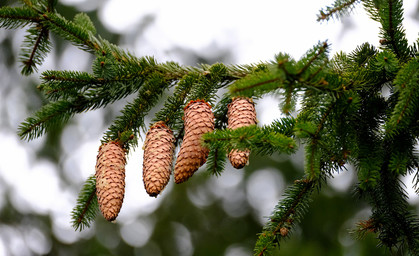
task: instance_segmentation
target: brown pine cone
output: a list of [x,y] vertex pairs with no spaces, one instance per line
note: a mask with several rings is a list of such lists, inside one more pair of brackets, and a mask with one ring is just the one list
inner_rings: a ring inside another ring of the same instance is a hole
[[143,180],[146,191],[151,196],[156,197],[165,187],[169,181],[170,177],[175,144],[175,139],[171,130],[166,126],[164,122],[160,121],[150,127],[149,131],[147,132],[143,150],[144,148],[143,169]]
[[178,154],[174,170],[175,182],[179,184],[189,179],[199,167],[205,163],[209,153],[209,149],[201,145],[201,139],[202,135],[208,132],[212,132],[214,129],[214,116],[211,110],[211,106],[206,102],[202,100],[198,100],[192,101],[184,108],[184,131],[185,131],[182,145]]
[[97,157],[95,178],[96,176],[96,193],[100,209],[106,220],[111,221],[117,218],[123,202],[125,187],[125,167],[126,161],[124,149],[116,142],[110,142],[104,144],[99,148],[99,152]]
[[[228,106],[228,111],[227,115],[228,119],[228,124],[227,128],[232,129],[236,129],[240,127],[246,126],[253,125],[257,123],[255,107],[253,101],[249,98],[239,97],[233,99],[231,103]],[[229,160],[233,167],[239,169],[244,167],[248,163],[250,152],[250,150],[239,150],[233,149],[228,155]]]

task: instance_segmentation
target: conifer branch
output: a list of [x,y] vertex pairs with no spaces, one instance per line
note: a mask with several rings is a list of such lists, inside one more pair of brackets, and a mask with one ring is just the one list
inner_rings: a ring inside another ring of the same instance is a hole
[[[153,77],[152,72],[154,65],[149,59],[142,58],[139,66],[137,66],[133,74],[124,74],[108,80],[99,78],[100,81],[103,81],[100,86],[94,89],[88,90],[84,93],[79,93],[75,96],[68,99],[52,102],[42,108],[31,117],[26,119],[19,128],[19,134],[22,138],[30,140],[38,137],[58,124],[64,124],[75,114],[103,107],[138,91],[144,83]],[[72,75],[75,73],[66,73]]]
[[217,147],[213,149],[211,147],[210,150],[207,160],[206,164],[207,168],[206,167],[207,172],[211,174],[211,175],[220,176],[225,169],[225,164],[227,160],[227,150],[226,152],[223,148]]
[[403,17],[403,11],[402,2],[399,0],[392,0],[378,1],[368,0],[364,2],[365,8],[370,15],[372,19],[376,21],[381,23],[381,29],[380,33],[382,37],[380,41],[381,45],[395,53],[398,58],[402,61],[406,61],[409,57],[408,44],[404,30],[402,25]]
[[102,86],[105,80],[95,77],[89,73],[85,72],[73,71],[59,71],[49,70],[42,73],[41,79],[44,81],[37,88],[44,92],[45,96],[50,100],[68,99],[72,97],[76,97],[79,93],[83,93],[88,89]]
[[0,9],[0,27],[8,29],[18,29],[33,23],[40,23],[41,19],[36,11],[26,7],[10,7],[6,6],[1,8]]
[[44,106],[39,110],[31,117],[29,117],[23,122],[21,124],[18,129],[18,134],[22,139],[31,140],[39,137],[47,131],[49,131],[67,122],[71,116],[70,111],[74,110],[76,106],[74,103],[66,101],[58,101]]
[[77,230],[82,231],[84,228],[89,227],[94,220],[97,214],[99,209],[96,194],[96,180],[94,175],[91,175],[86,181],[81,190],[78,197],[76,205],[73,209],[71,213],[72,223],[73,228],[77,231]]
[[260,72],[268,69],[268,64],[263,62],[260,63],[255,65],[256,64],[240,65],[229,65],[227,66],[228,72],[232,79],[239,79],[245,77],[250,74]]
[[[210,147],[210,151],[206,163],[207,169],[206,167],[207,172],[211,174],[211,175],[220,176],[224,170],[225,164],[227,160],[227,152],[224,148],[216,147]],[[215,129],[219,130],[226,129],[228,120],[227,121],[228,104],[232,101],[232,97],[230,95],[226,94],[217,104],[214,108],[215,125]]]
[[388,0],[388,7],[380,11],[388,11],[388,13],[385,13],[388,22],[388,26],[386,21],[381,22],[386,33],[383,44],[391,46],[390,47],[399,58],[403,60],[407,58],[407,53],[405,52],[407,48],[407,40],[404,32],[401,28],[403,19],[403,13],[402,4],[400,0]]
[[319,75],[320,72],[328,61],[327,52],[328,44],[325,42],[318,44],[303,57],[300,61],[296,62],[289,56],[284,54],[279,54],[276,59],[276,63],[268,65],[267,69],[249,75],[235,82],[229,87],[230,93],[234,96],[257,97],[267,93],[281,89],[293,88],[293,85],[298,83],[301,86],[308,83]]
[[360,189],[367,189],[376,185],[380,175],[379,171],[381,168],[384,157],[383,140],[379,133],[381,119],[377,118],[384,114],[383,113],[386,108],[386,106],[382,99],[376,95],[365,94],[361,100],[361,104],[359,113],[355,123],[353,124],[356,132],[356,141],[358,146],[351,151],[357,154],[353,154],[356,160],[355,164],[357,168],[359,184]]
[[192,87],[190,92],[187,98],[187,102],[194,100],[200,99],[209,102],[213,102],[216,97],[216,92],[221,88],[225,86],[231,81],[229,76],[227,67],[223,64],[217,63],[204,70],[197,81],[197,83]]
[[102,49],[100,48],[96,38],[94,38],[90,31],[85,29],[79,25],[73,22],[66,19],[57,13],[46,13],[42,16],[45,21],[44,24],[49,29],[62,37],[67,40],[71,42],[76,46],[83,50],[93,53],[102,51]]
[[[232,89],[231,92],[235,94],[241,93],[246,90],[247,90],[255,88],[266,85],[273,85],[275,83],[280,81],[280,78],[274,78],[272,79],[271,79],[250,84],[249,86],[235,89]],[[240,94],[242,95],[244,94]]]
[[183,127],[182,117],[183,115],[182,109],[186,103],[186,99],[190,91],[199,79],[200,76],[199,73],[191,72],[184,76],[178,83],[173,94],[174,95],[169,96],[163,107],[155,116],[152,122],[162,121],[169,127],[173,130],[181,130]]
[[296,119],[291,116],[288,116],[283,118],[275,120],[272,123],[269,127],[270,130],[271,128],[274,132],[286,135],[288,137],[294,137],[295,133],[295,130],[297,122]]
[[[19,0],[28,6],[30,7],[34,7],[33,6],[32,0]],[[33,0],[35,1],[37,0]]]
[[390,118],[386,125],[387,136],[391,136],[397,134],[401,129],[406,128],[415,121],[414,117],[419,108],[419,90],[418,86],[419,82],[419,61],[415,58],[408,62],[400,71],[394,81],[394,83],[399,94],[398,100],[396,105]]
[[[140,128],[146,129],[144,122],[144,118],[151,108],[158,100],[164,91],[171,83],[170,81],[166,81],[163,75],[155,72],[142,87],[136,99],[132,103],[128,103],[121,112],[121,115],[117,117],[113,124],[109,128],[102,140],[102,144],[111,141],[121,141],[121,144],[125,142],[124,149],[128,151],[131,147],[137,145],[137,139],[132,140],[128,137],[132,136],[135,138],[140,134]],[[126,134],[128,138],[124,138]]]
[[[91,33],[91,35],[95,35],[96,33],[96,29],[93,23],[89,17],[86,13],[79,13],[75,15],[73,21],[81,27],[82,27]],[[55,1],[57,0],[52,0]]]
[[259,236],[255,246],[255,255],[261,256],[266,255],[271,255],[273,249],[277,246],[279,246],[282,239],[290,236],[293,227],[300,222],[303,216],[308,209],[308,205],[311,201],[311,195],[315,188],[320,185],[320,180],[313,180],[303,179],[295,181],[293,186],[289,187],[285,192],[284,197],[275,208],[273,214],[269,217],[269,221],[265,225],[262,232]]
[[[49,131],[59,125],[63,125],[75,114],[103,107],[136,91],[135,89],[141,81],[133,81],[126,84],[116,83],[112,83],[114,86],[109,87],[115,90],[110,91],[103,88],[66,100],[61,100],[49,103],[36,112],[33,116],[28,118],[20,125],[18,134],[23,139],[31,140],[42,136],[45,132]],[[120,85],[118,89],[116,85]]]
[[32,28],[27,31],[26,39],[24,43],[21,59],[23,66],[21,73],[24,75],[29,75],[33,73],[33,72],[37,70],[36,66],[42,64],[43,59],[44,59],[51,48],[49,41],[49,32],[46,28],[41,25],[37,25],[36,27]]
[[319,174],[320,176],[320,170],[321,162],[319,148],[318,144],[318,140],[314,139],[312,139],[310,143],[306,146],[305,150],[306,154],[305,161],[306,161],[305,168],[305,172],[307,176],[308,174],[309,179],[315,179]]
[[[320,120],[315,120],[316,114],[314,113],[310,114],[311,109],[305,110],[309,112],[304,114],[307,115],[308,119],[303,115],[299,118],[299,123],[297,126],[298,134],[300,138],[307,138],[308,140],[307,144],[305,148],[306,155],[305,160],[305,172],[308,179],[316,179],[320,176],[321,166],[321,160],[320,153],[322,141],[321,137],[321,133],[328,119],[332,112],[335,108],[337,101],[333,101],[322,114]],[[322,111],[317,109],[317,113]]]
[[351,12],[357,2],[360,2],[360,0],[338,0],[333,3],[333,6],[328,6],[324,9],[320,10],[320,14],[318,16],[317,21],[322,21],[326,20],[327,21],[332,17],[340,18],[341,17],[348,14],[350,12]]
[[416,194],[418,194],[419,196],[419,164],[416,164],[416,171],[414,176],[413,177],[413,187],[415,190]]
[[[319,42],[319,44],[315,46],[312,50],[308,51],[308,52],[304,58],[298,62],[303,64],[303,67],[298,70],[296,74],[298,77],[302,76],[305,72],[307,70],[310,68],[316,67],[318,65],[314,65],[315,62],[319,62],[323,64],[323,62],[328,61],[326,53],[329,46],[326,41],[321,44]],[[310,75],[314,77],[311,73]],[[317,73],[318,71],[314,72]]]
[[275,153],[273,152],[288,153],[293,153],[296,149],[296,145],[293,139],[283,134],[277,133],[270,127],[263,127],[261,128],[254,125],[243,127],[235,129],[218,130],[204,135],[203,138],[203,143],[207,145],[210,148],[220,148],[229,153],[233,149],[243,150],[248,149],[254,152],[265,155]]
[[417,255],[419,248],[419,222],[415,218],[416,216],[409,212],[406,193],[400,185],[401,181],[397,178],[397,174],[389,172],[385,162],[380,171],[380,177],[378,181],[377,186],[369,191],[370,198],[370,202],[373,207],[373,211],[372,218],[374,222],[373,228],[378,231],[378,237],[383,244],[390,248],[402,246],[406,244],[412,255]]
[[217,104],[214,108],[214,111],[213,111],[215,119],[215,129],[225,129],[227,126],[228,118],[227,120],[228,104],[230,104],[232,100],[232,98],[229,94],[225,94],[223,97]]
[[281,105],[282,105],[282,112],[288,115],[294,109],[295,103],[295,96],[293,92],[294,88],[292,85],[291,85],[286,88],[284,93],[285,95],[285,99]]

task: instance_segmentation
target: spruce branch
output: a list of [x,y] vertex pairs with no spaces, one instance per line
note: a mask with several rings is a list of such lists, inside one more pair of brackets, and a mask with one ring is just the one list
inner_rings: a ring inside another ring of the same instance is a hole
[[216,92],[221,88],[227,85],[230,81],[227,67],[221,63],[217,63],[209,67],[204,68],[196,84],[192,87],[190,92],[187,98],[187,102],[194,100],[200,99],[209,102],[213,102],[216,97]]
[[408,42],[406,38],[405,32],[402,25],[403,17],[403,6],[402,1],[398,0],[386,0],[380,1],[368,0],[364,2],[365,8],[370,15],[373,20],[380,22],[381,26],[380,31],[381,38],[380,42],[383,47],[392,51],[403,62],[408,60],[409,56]]
[[[298,69],[296,75],[303,78],[307,77],[312,77],[316,76],[314,74],[318,73],[319,68],[322,68],[328,61],[328,52],[329,46],[327,42],[319,42],[319,43],[306,53],[304,57],[297,63],[297,67]],[[305,77],[302,75],[305,75],[306,71],[310,70],[311,69],[317,69],[316,71],[308,72],[308,73]],[[308,80],[310,79],[306,79],[304,80]]]
[[254,98],[260,97],[262,95],[270,92],[275,90],[279,88],[286,82],[287,74],[288,73],[287,68],[291,68],[294,66],[295,62],[289,55],[285,54],[278,54],[276,57],[277,63],[271,63],[267,64],[264,68],[255,70],[251,73],[243,78],[238,80],[229,86],[229,91],[232,96],[241,97],[239,96]]
[[129,140],[128,139],[121,137],[128,134],[133,135],[135,139],[140,133],[140,128],[146,129],[144,122],[144,118],[154,104],[156,104],[165,89],[170,85],[170,81],[166,81],[163,75],[157,72],[152,74],[145,84],[144,84],[139,92],[137,98],[132,103],[128,103],[121,112],[121,115],[117,117],[113,124],[109,128],[102,140],[102,144],[111,141],[117,141],[126,142],[124,145],[124,149],[128,151],[131,147],[137,145],[137,140]]
[[314,109],[310,107],[302,111],[299,118],[297,119],[298,121],[296,128],[297,135],[301,138],[306,138],[307,142],[305,149],[305,172],[308,179],[317,179],[321,174],[321,153],[323,141],[322,140],[322,133],[327,121],[329,120],[332,113],[338,101],[332,101],[326,108],[318,109],[315,104],[314,106],[317,110],[314,112]]
[[356,224],[356,228],[350,233],[357,239],[363,239],[367,233],[376,233],[377,231],[376,227],[377,225],[374,220],[375,219],[369,219],[364,221],[360,221]]
[[369,193],[369,200],[373,208],[372,218],[374,221],[374,229],[376,229],[378,233],[378,237],[382,243],[389,248],[404,246],[406,246],[413,255],[417,255],[419,248],[419,223],[416,218],[416,216],[409,212],[406,193],[401,186],[401,182],[396,173],[391,173],[387,167],[387,162],[384,162],[380,172],[380,177],[377,182],[377,186],[368,191]]
[[419,106],[419,60],[416,58],[409,61],[400,71],[394,81],[394,84],[399,95],[397,103],[393,111],[389,120],[386,125],[387,136],[391,136],[396,134],[403,129],[408,128],[411,123],[415,122],[415,114],[418,110]]
[[57,5],[58,1],[59,0],[47,0],[47,11],[50,12],[54,12],[55,10],[55,6]]
[[51,49],[51,45],[49,41],[49,33],[48,29],[38,24],[33,27],[27,30],[27,34],[23,43],[20,59],[23,65],[21,73],[24,75],[29,75],[36,71],[37,71],[37,66],[42,64],[43,60]]
[[336,0],[333,4],[332,6],[328,6],[324,9],[320,10],[320,14],[318,16],[317,21],[322,21],[326,20],[327,21],[331,18],[335,17],[336,18],[342,18],[342,17],[347,15],[354,9],[354,5],[359,2],[361,1],[359,0]]
[[215,106],[213,111],[215,119],[215,129],[224,129],[227,127],[228,117],[227,119],[228,105],[232,102],[232,98],[229,94],[225,94],[221,100]]
[[413,187],[415,190],[416,194],[418,194],[419,196],[419,166],[417,163],[416,165],[416,171],[413,177]]
[[93,36],[91,27],[85,28],[78,24],[74,22],[70,21],[66,19],[58,13],[44,13],[42,17],[45,21],[43,23],[47,28],[71,43],[83,50],[92,53],[99,52],[103,49],[100,48],[96,38]]
[[311,83],[320,79],[319,75],[328,61],[328,44],[324,42],[316,45],[303,56],[300,61],[296,62],[288,54],[278,54],[276,57],[276,61],[269,64],[267,68],[249,75],[237,81],[230,86],[229,89],[232,96],[240,96],[257,98],[267,93],[273,92],[279,89],[288,89],[290,91],[297,87],[305,88],[303,86]]
[[387,141],[392,144],[392,151],[389,158],[389,162],[388,167],[390,171],[398,175],[405,175],[408,173],[412,173],[417,170],[418,164],[418,158],[417,153],[414,148],[416,143],[416,138],[406,131],[404,131],[389,139],[387,136]]
[[95,219],[97,215],[99,209],[96,194],[96,182],[95,175],[91,175],[86,181],[81,190],[78,197],[76,205],[73,209],[71,213],[72,223],[73,228],[77,231],[77,230],[81,231],[85,228],[88,228]]
[[268,63],[262,62],[258,63],[260,64],[256,64],[236,65],[230,65],[226,66],[229,74],[233,80],[242,78],[250,74],[259,72],[268,69]]
[[407,46],[408,44],[405,32],[402,26],[403,16],[403,8],[402,1],[398,0],[388,0],[388,8],[382,9],[382,20],[381,22],[383,30],[383,36],[384,40],[382,44],[389,47],[398,57],[399,59],[404,60],[408,59]]
[[[225,164],[227,157],[227,152],[229,152],[228,145],[226,148],[223,143],[230,144],[234,144],[236,139],[233,134],[231,137],[221,135],[216,138],[215,137],[206,141],[204,136],[204,140],[210,148],[210,152],[206,163],[207,167],[207,170],[210,174],[218,176],[223,172]],[[260,136],[260,139],[269,139],[269,136],[267,134],[271,133],[279,136],[283,135],[289,138],[292,138],[294,134],[294,128],[296,123],[294,118],[290,117],[286,117],[279,120],[275,120],[271,125],[263,127],[262,130],[265,135]],[[268,149],[264,143],[267,141],[263,141],[252,142],[253,138],[246,142],[246,144],[253,143],[259,143],[253,147],[258,148],[259,154],[270,153],[276,150],[274,149]],[[228,105],[231,100],[230,96],[226,96],[219,102],[221,106],[216,105],[221,109],[222,109],[224,105]],[[228,131],[223,129],[219,127],[217,132]],[[260,152],[261,148],[260,144],[263,144],[264,150],[263,148],[264,153]],[[237,139],[240,140],[246,140],[245,135]],[[212,141],[218,139],[221,141],[219,142]],[[250,147],[243,146],[248,149]],[[224,110],[220,110],[221,113]],[[255,141],[258,139],[254,138]],[[292,152],[293,148],[290,149]],[[279,152],[284,152],[283,150]]]
[[376,185],[380,175],[379,171],[385,158],[384,147],[382,135],[380,132],[382,121],[385,115],[385,111],[388,107],[387,102],[375,91],[370,90],[360,91],[360,107],[353,125],[354,127],[357,146],[352,149],[354,159],[356,159],[355,164],[357,168],[359,184],[360,189],[367,189]]
[[227,150],[226,152],[223,148],[217,147],[215,148],[210,148],[210,150],[206,163],[206,168],[207,172],[211,174],[211,175],[220,176],[225,169],[225,164],[227,160]]
[[[89,16],[85,13],[79,13],[75,15],[73,20],[74,22],[75,23],[81,27],[85,28],[87,30],[93,35],[97,34],[96,33],[96,29],[94,25]],[[58,0],[54,0],[56,1]]]
[[59,71],[49,70],[42,73],[41,78],[44,82],[38,86],[39,90],[43,91],[47,99],[54,101],[62,99],[69,99],[76,96],[80,93],[84,93],[87,89],[100,87],[105,81],[102,79],[94,77],[92,74],[86,72],[72,71]]
[[[281,82],[281,79],[277,77],[269,77],[273,74],[267,73],[263,74],[259,74],[259,76],[253,76],[249,78],[244,82],[244,80],[241,80],[240,84],[235,84],[234,87],[231,87],[230,92],[234,95],[247,97],[252,94],[250,91],[247,93],[244,91],[249,90],[256,88],[260,88],[265,87],[261,90],[265,90],[260,94],[264,94],[273,90],[280,88],[280,85],[277,85],[278,82]],[[244,86],[241,84],[246,84]]]
[[266,255],[271,255],[272,251],[275,247],[280,245],[282,239],[290,236],[292,228],[301,221],[304,215],[308,210],[308,206],[311,201],[311,195],[315,188],[320,185],[320,180],[300,179],[302,180],[296,180],[293,185],[287,188],[284,194],[284,198],[275,207],[273,214],[269,218],[268,222],[264,226],[263,231],[259,236],[254,249],[255,255],[261,256]]
[[75,114],[100,108],[112,103],[133,93],[140,88],[137,86],[143,84],[141,80],[138,81],[134,80],[127,83],[117,82],[109,83],[107,88],[100,88],[97,90],[88,92],[84,95],[79,95],[73,98],[49,103],[37,111],[32,117],[28,117],[19,127],[19,136],[23,139],[31,140],[38,137],[60,125],[64,124]]
[[[64,124],[75,114],[104,107],[118,100],[126,97],[131,94],[136,93],[148,80],[153,78],[153,70],[156,64],[154,63],[152,58],[141,58],[138,64],[134,70],[126,70],[120,71],[117,77],[110,79],[97,78],[101,83],[95,89],[91,88],[83,93],[79,93],[75,96],[67,99],[49,103],[36,112],[33,117],[29,117],[23,122],[19,128],[19,134],[21,138],[30,140],[40,136],[54,127],[58,124]],[[64,75],[74,75],[75,73],[68,72]]]
[[163,121],[169,127],[173,130],[179,130],[183,128],[182,115],[183,117],[183,108],[186,103],[186,99],[190,91],[200,78],[200,74],[196,72],[191,72],[184,76],[178,83],[173,94],[174,95],[169,96],[163,107],[155,116],[152,122]]
[[24,122],[22,122],[18,129],[18,134],[22,139],[31,140],[39,137],[46,132],[51,130],[67,122],[71,115],[70,111],[75,111],[77,106],[74,102],[62,101],[56,101],[58,102],[51,103],[44,106],[35,113],[32,117],[28,117]]
[[277,133],[286,135],[288,137],[294,137],[297,123],[296,119],[291,116],[289,116],[279,119],[273,121],[269,127],[275,132]]
[[411,57],[419,57],[419,37],[416,42],[413,42],[413,44],[409,46],[410,52]]
[[229,129],[223,130],[217,130],[212,133],[205,134],[203,137],[203,143],[210,148],[220,148],[229,153],[233,149],[243,150],[248,149],[254,152],[262,155],[271,154],[275,152],[286,153],[293,153],[296,149],[296,144],[293,139],[283,134],[277,133],[272,128],[267,126],[261,128],[254,125],[242,127],[233,130]]
[[312,139],[310,143],[305,147],[305,171],[306,175],[308,175],[309,179],[313,179],[317,178],[320,174],[321,168],[321,159],[320,154],[319,141],[316,139]]
[[[104,73],[100,69],[107,69],[106,65],[101,65],[99,60],[97,63],[96,76],[83,72],[63,71],[48,71],[43,73],[43,78],[45,82],[39,86],[40,89],[45,90],[49,98],[58,102],[52,102],[39,110],[34,116],[27,119],[19,128],[20,137],[30,140],[40,136],[60,122],[66,123],[70,117],[78,113],[103,107],[138,91],[145,82],[149,80],[155,70],[159,71],[165,71],[164,66],[157,64],[153,58],[147,57],[137,59],[131,58],[134,63],[128,62],[121,66],[116,64],[115,68],[114,77],[109,77],[103,78],[99,75]],[[207,78],[202,78],[200,74],[191,75],[201,77],[197,80],[188,78],[185,86],[190,89],[182,92],[184,100],[191,95],[189,92],[193,86],[197,87],[195,96],[201,93],[207,97],[213,97],[215,91],[220,87],[224,86],[233,78],[227,73],[227,69],[222,65],[214,65],[208,69],[210,73]],[[166,121],[175,123],[179,121],[178,115],[185,102],[176,96],[172,98],[175,101],[170,113],[165,113],[173,116],[165,117]],[[167,73],[163,73],[163,77],[171,77]],[[195,83],[200,83],[200,86],[195,86]],[[184,72],[183,68],[178,72]],[[163,118],[161,112],[159,118]]]
[[21,2],[25,5],[41,13],[41,12],[46,11],[49,5],[50,5],[49,2],[51,1],[43,0],[18,0]]
[[362,89],[374,91],[378,90],[376,84],[381,82],[378,81],[379,77],[369,72],[367,68],[371,62],[373,58],[377,55],[378,51],[376,48],[368,43],[365,43],[361,45],[356,47],[357,48],[343,58],[344,63],[340,63],[346,71],[340,75],[345,82],[345,87],[347,87],[346,83],[355,89]]
[[33,23],[39,23],[41,20],[38,13],[31,8],[23,7],[10,7],[6,6],[1,8],[0,9],[0,28],[12,29],[16,29],[21,28]]

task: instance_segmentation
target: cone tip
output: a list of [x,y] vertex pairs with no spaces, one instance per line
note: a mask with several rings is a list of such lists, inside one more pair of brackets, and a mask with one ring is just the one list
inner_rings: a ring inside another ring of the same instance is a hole
[[184,107],[184,111],[189,108],[189,107],[191,104],[200,102],[205,104],[209,106],[210,110],[212,107],[209,103],[202,99],[198,99],[196,100],[192,100]]

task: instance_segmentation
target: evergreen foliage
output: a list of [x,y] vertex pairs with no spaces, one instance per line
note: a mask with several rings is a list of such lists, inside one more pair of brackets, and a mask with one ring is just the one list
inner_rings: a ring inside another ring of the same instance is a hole
[[284,198],[275,208],[269,222],[265,226],[263,231],[259,236],[255,248],[256,255],[270,255],[278,243],[284,238],[288,237],[291,233],[292,228],[302,219],[304,214],[308,211],[308,204],[312,201],[310,196],[318,183],[318,180],[314,181],[311,181],[307,179],[302,180],[296,180],[294,185],[290,187],[285,191]]
[[[360,45],[351,53],[339,53],[330,58],[328,53],[330,46],[327,42],[319,42],[298,61],[285,53],[278,53],[273,60],[254,65],[238,66],[221,64],[186,67],[173,62],[159,63],[152,57],[138,57],[97,36],[94,25],[86,14],[79,13],[71,21],[55,11],[56,1],[36,0],[23,0],[20,7],[0,7],[0,28],[17,29],[28,27],[20,58],[23,64],[22,74],[28,75],[36,71],[52,47],[49,35],[53,33],[95,56],[91,72],[49,70],[42,73],[39,87],[49,102],[21,124],[19,134],[22,139],[32,140],[66,123],[73,115],[104,107],[133,94],[137,97],[127,104],[105,133],[101,142],[117,141],[128,151],[137,145],[141,129],[146,129],[145,117],[166,91],[170,94],[152,121],[163,121],[176,135],[176,147],[181,143],[183,134],[183,109],[190,100],[204,100],[213,105],[215,120],[215,132],[203,135],[202,143],[211,150],[207,162],[207,172],[220,176],[225,167],[226,155],[231,149],[248,149],[257,154],[264,155],[276,153],[293,154],[301,144],[305,152],[305,175],[286,190],[283,198],[274,209],[256,243],[254,255],[270,255],[293,230],[308,211],[313,193],[324,185],[327,177],[331,177],[349,164],[354,166],[358,176],[357,195],[369,203],[373,212],[368,220],[360,222],[356,231],[360,238],[366,233],[376,233],[380,244],[396,252],[406,251],[413,255],[419,255],[419,222],[417,216],[411,212],[400,177],[414,172],[416,193],[419,193],[419,160],[415,149],[419,136],[419,76],[418,41],[409,47],[403,26],[403,8],[401,0],[336,0],[333,5],[320,11],[318,21],[345,16],[361,1],[373,20],[381,24],[379,49],[367,43]],[[262,100],[265,94],[279,95],[282,99],[281,108],[286,117],[261,127],[255,125],[232,130],[226,129],[228,105],[233,97],[241,96]],[[95,194],[95,177],[90,176],[82,189],[72,214],[74,229],[89,227],[96,217],[98,206]],[[298,102],[302,106],[293,117]]]
[[96,186],[95,188],[96,182],[95,175],[91,175],[86,181],[84,185],[79,194],[76,205],[71,214],[72,214],[73,223],[72,224],[75,230],[79,229],[81,232],[85,227],[89,227],[91,222],[93,222],[98,212],[99,208],[96,193]]
[[331,18],[335,17],[336,18],[340,18],[349,14],[352,10],[357,2],[361,2],[358,0],[336,0],[333,4],[332,6],[328,6],[320,11],[320,13],[317,20],[318,21],[326,20],[327,21]]

